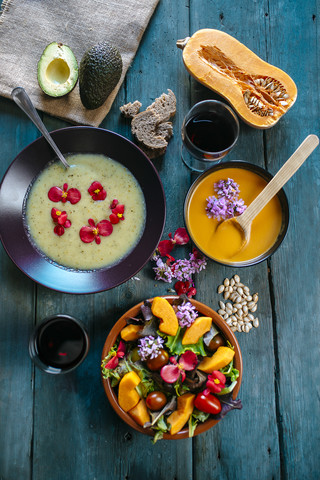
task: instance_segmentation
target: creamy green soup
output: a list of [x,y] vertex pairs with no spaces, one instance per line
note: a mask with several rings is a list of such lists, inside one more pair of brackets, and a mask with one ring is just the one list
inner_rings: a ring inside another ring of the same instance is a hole
[[[39,250],[50,259],[63,266],[74,269],[87,270],[102,268],[117,263],[133,249],[142,235],[146,217],[144,196],[138,183],[129,170],[118,162],[99,154],[76,154],[68,156],[68,162],[72,167],[66,170],[60,162],[51,164],[37,177],[30,190],[26,203],[26,225],[32,241]],[[93,219],[96,225],[103,220],[108,220],[111,213],[110,204],[115,199],[125,206],[124,219],[113,225],[113,232],[108,236],[100,236],[101,243],[97,244],[95,240],[90,243],[84,243],[79,236],[81,228],[88,225],[88,219]],[[69,188],[77,188],[81,194],[81,200],[73,205],[68,201],[64,203],[62,201],[54,202],[48,198],[48,191],[53,187],[62,188],[67,183]],[[60,236],[53,232],[56,224],[51,215],[52,207],[62,211],[66,211],[68,220],[72,223],[70,227],[64,229],[64,233]],[[94,181],[100,182],[107,193],[105,200],[94,200],[88,191]]]

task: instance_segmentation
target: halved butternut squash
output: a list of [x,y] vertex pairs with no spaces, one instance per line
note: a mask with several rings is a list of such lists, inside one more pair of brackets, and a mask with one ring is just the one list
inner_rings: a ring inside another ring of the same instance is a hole
[[221,346],[216,351],[211,357],[205,357],[200,363],[197,368],[202,371],[206,373],[211,373],[215,370],[219,370],[229,364],[235,355],[235,351],[229,347]]
[[155,297],[152,303],[151,310],[154,316],[158,317],[160,319],[159,330],[164,333],[171,336],[175,336],[178,330],[179,326],[178,320],[175,312],[168,300],[162,297]]
[[297,97],[297,88],[291,77],[282,70],[264,61],[248,48],[233,37],[224,32],[213,29],[203,29],[198,31],[191,37],[177,41],[177,46],[183,49],[183,59],[186,69],[194,78],[207,87],[216,92],[227,100],[245,122],[254,127],[262,129],[272,127],[288,110],[294,103]]
[[184,334],[182,339],[182,343],[183,345],[187,345],[194,344],[198,342],[201,336],[203,336],[206,332],[210,330],[212,322],[212,318],[208,317],[198,317],[191,326],[187,328]]
[[171,425],[170,434],[174,435],[180,431],[189,419],[193,411],[195,395],[190,393],[186,393],[186,394],[179,396],[177,402],[177,409],[168,417],[167,422]]

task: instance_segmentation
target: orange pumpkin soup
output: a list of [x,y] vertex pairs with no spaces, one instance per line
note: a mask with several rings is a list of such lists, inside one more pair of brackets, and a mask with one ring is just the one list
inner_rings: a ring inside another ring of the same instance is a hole
[[207,174],[193,189],[187,202],[185,215],[187,228],[192,239],[196,245],[205,255],[218,261],[235,264],[255,259],[270,249],[276,241],[281,231],[282,223],[282,211],[280,202],[277,196],[273,198],[252,222],[250,241],[242,249],[241,233],[235,228],[226,229],[217,227],[219,221],[214,218],[209,218],[206,213],[207,198],[216,194],[214,190],[214,184],[220,180],[231,178],[239,185],[240,191],[239,198],[244,200],[245,205],[249,206],[266,185],[267,181],[257,174],[243,168],[225,168]]

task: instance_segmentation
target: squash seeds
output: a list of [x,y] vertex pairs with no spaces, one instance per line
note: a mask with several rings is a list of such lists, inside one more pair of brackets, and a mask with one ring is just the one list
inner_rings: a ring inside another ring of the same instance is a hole
[[249,333],[252,327],[258,328],[259,324],[259,319],[252,314],[257,311],[258,293],[250,294],[250,289],[242,283],[241,284],[239,275],[234,275],[231,279],[225,278],[222,284],[218,288],[218,293],[223,295],[224,299],[229,301],[226,303],[219,301],[219,308],[218,312],[230,327],[233,332],[242,332]]

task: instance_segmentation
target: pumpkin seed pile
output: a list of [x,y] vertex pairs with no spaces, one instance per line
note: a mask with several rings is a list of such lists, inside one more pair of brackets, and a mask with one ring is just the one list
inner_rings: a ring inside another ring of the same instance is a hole
[[217,311],[230,327],[233,332],[235,331],[248,333],[253,327],[257,328],[259,325],[259,319],[253,315],[257,311],[258,294],[256,293],[251,296],[249,288],[240,282],[240,278],[238,275],[234,275],[231,279],[225,278],[222,284],[218,288],[218,293],[223,294],[224,300],[230,300],[226,303],[219,301],[220,309]]

